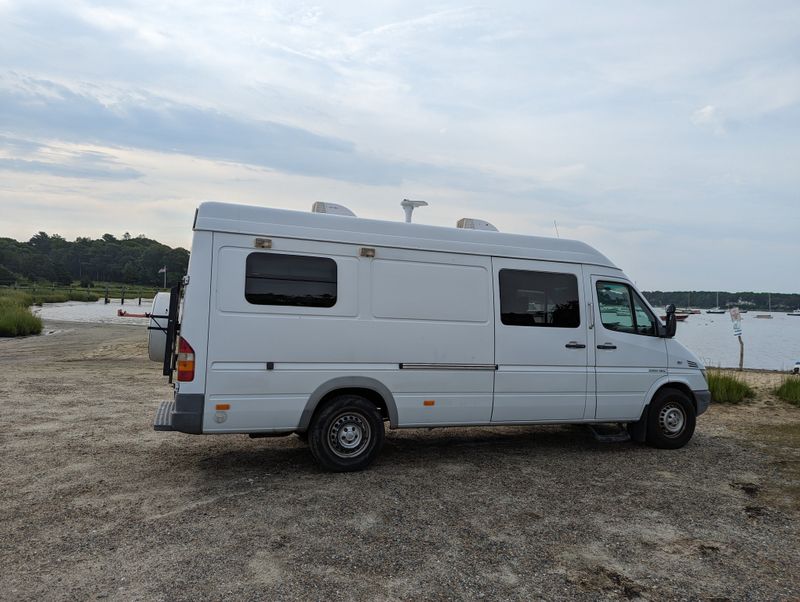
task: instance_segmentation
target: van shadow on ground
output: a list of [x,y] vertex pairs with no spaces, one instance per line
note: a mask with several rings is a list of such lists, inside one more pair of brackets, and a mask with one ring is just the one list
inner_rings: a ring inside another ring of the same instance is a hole
[[[423,461],[432,469],[438,464],[452,466],[462,462],[465,466],[475,466],[489,462],[502,471],[504,458],[534,462],[539,458],[557,459],[571,463],[602,463],[601,457],[612,455],[616,461],[650,457],[655,453],[672,454],[677,452],[658,451],[633,442],[597,442],[587,427],[580,425],[481,428],[414,429],[387,431],[385,443],[379,456],[368,472],[402,471],[411,468],[418,468]],[[295,475],[318,475],[324,473],[315,463],[307,445],[294,436],[275,438],[251,439],[245,436],[226,436],[224,441],[217,437],[209,438],[201,446],[187,445],[169,460],[169,471],[201,471],[205,478],[232,476],[237,478],[291,473]],[[163,463],[163,457],[158,456],[153,462]],[[697,433],[696,438],[708,439]]]

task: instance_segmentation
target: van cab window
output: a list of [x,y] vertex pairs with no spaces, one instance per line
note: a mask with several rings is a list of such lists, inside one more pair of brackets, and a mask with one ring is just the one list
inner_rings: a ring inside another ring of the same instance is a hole
[[577,278],[572,274],[503,269],[499,273],[499,285],[502,323],[506,325],[543,327],[579,328],[580,324],[579,300]]
[[334,307],[337,297],[337,265],[333,259],[324,257],[315,257],[269,253],[251,253],[246,258],[245,298],[250,304],[265,305],[317,307]]
[[606,329],[643,335],[656,336],[657,332],[655,318],[638,295],[627,284],[608,282],[597,282],[596,286],[600,313],[602,324]]

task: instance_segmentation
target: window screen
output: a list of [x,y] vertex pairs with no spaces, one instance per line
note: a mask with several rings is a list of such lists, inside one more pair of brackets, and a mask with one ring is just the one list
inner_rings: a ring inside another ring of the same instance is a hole
[[501,311],[501,322],[506,325],[573,328],[580,326],[579,300],[577,278],[571,274],[502,269],[499,274]]
[[263,305],[320,307],[331,307],[335,305],[337,297],[337,266],[335,261],[329,258],[288,255],[269,253],[251,253],[246,260],[245,298],[249,303]]

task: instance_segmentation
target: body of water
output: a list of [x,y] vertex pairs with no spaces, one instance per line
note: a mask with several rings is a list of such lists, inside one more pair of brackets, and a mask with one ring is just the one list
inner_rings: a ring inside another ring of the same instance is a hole
[[[753,312],[742,315],[742,339],[744,343],[744,368],[787,370],[800,358],[800,318],[777,312]],[[676,338],[696,354],[710,367],[738,367],[739,359],[739,343],[733,332],[732,322],[729,314],[702,314],[691,314],[685,322],[678,322]],[[773,319],[758,319],[755,315],[771,315]]]
[[[755,313],[742,314],[742,338],[745,344],[744,367],[787,371],[800,357],[800,317],[793,317],[777,312],[757,312],[770,315],[773,319],[758,319]],[[691,314],[686,321],[678,323],[676,338],[698,355],[708,367],[737,367],[739,359],[739,343],[733,332],[732,323],[728,314],[702,314]],[[107,305],[101,300],[95,303],[75,302],[48,304],[32,310],[46,320],[124,324],[146,326],[149,319],[120,317],[116,313],[121,308],[132,313],[149,313],[152,301],[143,299],[140,307],[135,300],[122,306],[117,298]]]
[[110,304],[105,304],[103,299],[96,302],[87,302],[71,301],[63,303],[46,303],[41,307],[31,307],[32,311],[43,319],[70,322],[108,323],[147,326],[150,321],[146,318],[139,318],[121,317],[117,315],[119,308],[131,313],[141,313],[150,312],[152,304],[152,299],[142,299],[142,304],[138,306],[138,298],[131,300],[126,300],[125,306],[120,304],[120,299],[110,299]]

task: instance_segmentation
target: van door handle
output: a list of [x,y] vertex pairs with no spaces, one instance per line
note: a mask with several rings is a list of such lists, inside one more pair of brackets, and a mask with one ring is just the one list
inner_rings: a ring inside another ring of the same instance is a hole
[[582,349],[587,348],[585,344],[578,343],[577,341],[571,341],[565,345],[566,348],[573,349]]
[[597,349],[606,350],[612,350],[617,349],[617,346],[611,343],[607,343],[603,344],[597,345]]

